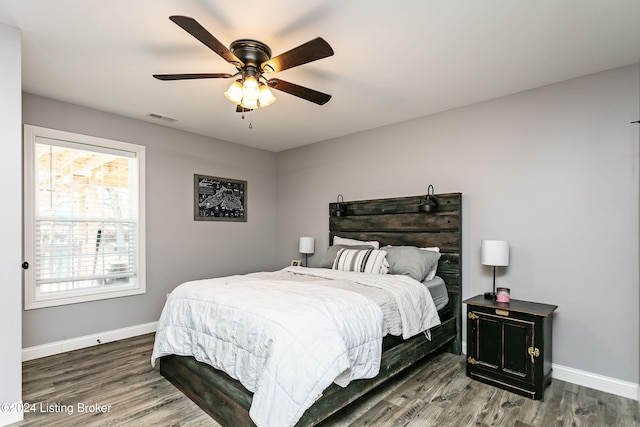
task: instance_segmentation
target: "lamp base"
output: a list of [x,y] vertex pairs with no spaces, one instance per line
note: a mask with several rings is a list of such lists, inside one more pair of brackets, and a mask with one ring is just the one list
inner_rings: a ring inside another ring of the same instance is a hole
[[484,298],[486,299],[490,299],[495,300],[496,298],[496,294],[493,292],[485,292],[484,294]]

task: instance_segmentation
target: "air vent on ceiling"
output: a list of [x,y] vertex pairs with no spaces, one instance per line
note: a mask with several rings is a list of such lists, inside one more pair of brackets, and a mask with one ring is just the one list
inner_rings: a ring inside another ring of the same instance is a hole
[[148,116],[153,118],[156,119],[161,120],[172,123],[178,122],[176,121],[178,120],[171,117],[156,113],[151,112],[147,114],[149,115]]

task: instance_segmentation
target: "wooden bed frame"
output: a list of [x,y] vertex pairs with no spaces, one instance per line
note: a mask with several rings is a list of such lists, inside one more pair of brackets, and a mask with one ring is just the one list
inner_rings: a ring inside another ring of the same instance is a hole
[[[439,262],[437,275],[444,279],[449,293],[449,305],[441,314],[442,324],[431,331],[431,340],[427,340],[422,333],[405,341],[397,337],[384,337],[382,362],[379,375],[372,379],[352,381],[345,389],[333,384],[324,391],[323,395],[305,413],[296,426],[313,426],[338,411],[376,387],[433,352],[444,349],[457,354],[461,353],[462,310],[461,295],[461,194],[457,193],[437,194],[439,205],[437,212],[421,212],[418,207],[426,197],[420,196],[344,202],[341,216],[335,216],[337,203],[329,204],[330,220],[330,242],[335,235],[362,240],[378,240],[381,245],[406,245],[422,247],[439,246],[442,255]],[[164,376],[219,423],[226,427],[255,426],[248,413],[253,395],[236,380],[206,364],[197,361],[192,357],[171,355],[160,358],[160,372]]]

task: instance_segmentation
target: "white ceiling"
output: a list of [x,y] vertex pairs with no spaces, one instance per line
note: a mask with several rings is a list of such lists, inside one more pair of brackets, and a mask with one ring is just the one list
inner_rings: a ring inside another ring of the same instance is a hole
[[[640,0],[272,0],[268,1],[164,0],[0,0],[0,21],[22,30],[23,91],[275,152],[366,130],[640,61]],[[274,91],[278,99],[272,106],[253,112],[244,121],[222,94],[232,80],[216,79],[162,82],[151,77],[154,73],[236,72],[233,67],[167,18],[171,15],[192,16],[225,45],[241,37],[261,40],[270,46],[275,56],[318,36],[328,41],[336,55],[270,76],[334,95],[330,102],[322,107],[282,92]],[[152,112],[178,119],[173,125],[147,116]]]

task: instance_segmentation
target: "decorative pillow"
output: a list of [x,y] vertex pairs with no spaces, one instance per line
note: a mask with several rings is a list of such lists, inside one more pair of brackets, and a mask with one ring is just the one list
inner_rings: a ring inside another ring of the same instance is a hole
[[333,264],[332,268],[336,270],[347,271],[361,272],[379,274],[386,274],[388,270],[388,264],[386,260],[386,253],[384,250],[368,249],[343,249],[339,251]]
[[[435,264],[428,273],[425,279],[423,280],[431,280],[435,277],[437,270],[438,264],[437,260]],[[425,248],[420,248],[418,249],[438,252],[439,254],[440,250],[439,247],[427,247]]]
[[407,275],[418,281],[423,282],[432,269],[437,269],[437,263],[441,255],[440,253],[432,250],[424,250],[416,247],[408,246],[391,246],[383,248],[387,253],[386,257],[389,264],[389,274],[400,274]]
[[375,249],[379,249],[379,242],[377,241],[361,241],[353,239],[338,237],[340,236],[334,236],[333,243],[334,245],[338,244],[351,246],[358,245],[369,245],[373,247]]
[[370,245],[356,245],[358,246],[339,244],[335,244],[329,247],[321,259],[320,268],[326,268],[331,269],[338,253],[342,249],[375,249]]

